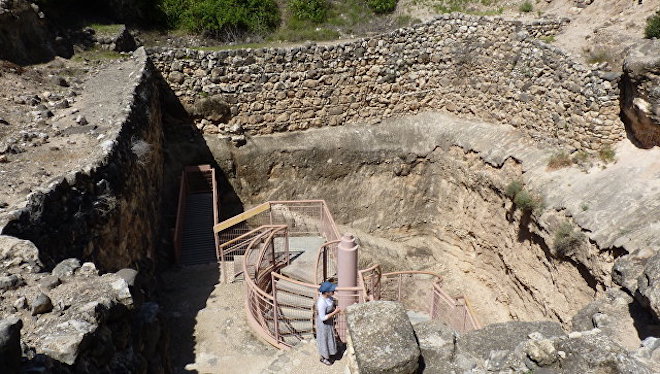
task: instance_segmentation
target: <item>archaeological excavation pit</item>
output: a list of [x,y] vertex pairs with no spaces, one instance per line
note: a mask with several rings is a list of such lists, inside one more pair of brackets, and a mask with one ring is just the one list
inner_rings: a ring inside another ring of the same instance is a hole
[[[214,51],[164,47],[141,48],[118,61],[99,67],[83,85],[73,108],[64,108],[53,117],[62,124],[57,146],[75,155],[75,166],[37,153],[33,160],[10,152],[9,164],[38,170],[39,162],[53,162],[54,174],[33,183],[12,183],[0,216],[3,242],[3,317],[22,333],[24,368],[66,373],[99,372],[251,373],[304,372],[317,364],[313,308],[320,281],[338,282],[337,300],[342,307],[379,301],[401,301],[413,326],[416,355],[424,372],[524,372],[543,369],[575,374],[585,367],[608,368],[618,372],[658,372],[658,279],[660,160],[652,119],[639,99],[651,100],[637,70],[618,75],[581,65],[560,49],[538,40],[556,35],[566,24],[559,21],[517,22],[494,18],[453,14],[385,34],[338,44]],[[331,369],[316,365],[312,372],[357,372],[368,364],[361,352],[381,349],[384,343],[366,347],[353,344]],[[336,320],[337,336],[345,343],[358,330],[345,314]],[[426,336],[442,336],[443,346],[428,348]],[[354,268],[339,266],[357,247]]]

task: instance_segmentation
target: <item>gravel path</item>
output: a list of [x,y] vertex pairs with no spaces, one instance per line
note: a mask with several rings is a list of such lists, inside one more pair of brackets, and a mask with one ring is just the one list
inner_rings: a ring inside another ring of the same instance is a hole
[[329,367],[320,363],[317,356],[315,341],[302,344],[289,351],[280,351],[261,341],[253,335],[245,317],[244,302],[244,284],[240,282],[224,285],[219,283],[219,273],[216,265],[199,265],[166,272],[162,275],[162,285],[164,292],[161,302],[170,321],[171,337],[171,357],[174,373],[225,374],[322,373],[337,374],[346,372],[346,367],[342,360]]

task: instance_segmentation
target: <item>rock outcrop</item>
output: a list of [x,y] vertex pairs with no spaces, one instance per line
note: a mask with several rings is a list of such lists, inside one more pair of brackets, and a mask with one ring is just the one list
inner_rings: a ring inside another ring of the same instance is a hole
[[420,351],[415,338],[414,331],[403,306],[398,303],[386,301],[375,301],[365,303],[355,304],[347,308],[347,325],[360,374],[414,374],[418,368]]
[[[0,290],[0,297],[5,301],[0,304],[0,361],[0,372],[13,373],[17,361],[21,363],[21,347],[16,348],[19,338],[23,346],[23,369],[29,372],[90,373],[140,372],[148,366],[151,373],[169,373],[169,367],[167,355],[168,339],[159,306],[152,302],[141,302],[145,290],[136,287],[135,277],[139,275],[125,268],[121,274],[108,273],[100,276],[92,263],[81,263],[75,259],[67,259],[56,266],[52,273],[42,273],[38,268],[30,267],[30,256],[17,251],[11,267],[0,266],[0,276],[10,271],[22,281],[15,287]],[[19,245],[25,248],[33,247],[22,241],[0,236],[0,253],[6,249],[3,244],[15,248]],[[133,287],[126,282],[127,274],[131,280]]]
[[650,374],[654,368],[636,356],[650,357],[655,353],[655,341],[648,341],[644,352],[630,352],[596,328],[586,332],[574,332],[567,335],[561,329],[559,325],[546,322],[510,322],[494,325],[462,335],[454,332],[434,321],[420,323],[414,326],[419,342],[423,359],[424,373],[463,373],[467,371],[479,373],[550,373],[563,374],[586,373],[629,373]]
[[572,319],[572,330],[577,331],[587,331],[597,328],[625,348],[631,350],[639,348],[645,338],[652,336],[660,336],[660,322],[655,321],[648,309],[644,307],[627,293],[617,288],[610,288],[604,296],[592,302],[580,310]]
[[629,50],[623,66],[624,74],[621,81],[621,108],[630,134],[643,148],[649,148],[660,145],[660,40],[654,39],[643,41],[633,46]]
[[21,357],[20,332],[23,324],[20,319],[13,317],[12,318],[0,319],[0,372],[8,374],[14,374],[19,373],[20,369]]
[[38,7],[25,0],[1,0],[0,5],[0,60],[4,59],[19,64],[29,64],[45,62],[53,58],[55,54],[54,41],[55,37],[50,31],[44,19],[43,13],[39,12]]
[[638,279],[638,290],[642,303],[648,306],[651,311],[660,322],[660,252],[658,252],[648,261],[642,273]]

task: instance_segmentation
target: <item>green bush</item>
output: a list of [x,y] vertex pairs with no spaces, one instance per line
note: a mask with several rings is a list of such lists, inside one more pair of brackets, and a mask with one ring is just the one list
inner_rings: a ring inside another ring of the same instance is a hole
[[543,203],[541,199],[537,196],[532,195],[532,194],[525,190],[523,190],[516,194],[513,200],[514,204],[520,209],[525,212],[535,212],[540,211],[543,207]]
[[189,2],[185,0],[163,0],[159,6],[160,10],[164,15],[166,26],[173,28],[177,27],[180,19],[183,13],[187,10],[189,6]]
[[527,1],[526,1],[519,6],[519,11],[524,13],[528,13],[532,11],[533,10],[533,6],[531,2]]
[[307,20],[316,23],[322,23],[327,19],[328,11],[330,7],[327,0],[290,0],[288,4],[289,11],[293,17],[299,20]]
[[542,211],[544,207],[544,203],[542,197],[531,193],[524,189],[524,184],[520,181],[512,181],[505,187],[505,195],[512,199],[514,207],[529,213]]
[[564,221],[558,228],[555,233],[553,246],[556,252],[561,255],[566,257],[572,254],[584,244],[586,237],[581,231],[575,229],[569,221]]
[[397,4],[397,0],[367,0],[368,5],[375,13],[380,14],[385,13],[389,13],[395,10]]
[[651,38],[660,38],[660,9],[656,14],[652,16],[647,19],[647,24],[645,30],[645,37],[650,39]]
[[512,181],[506,186],[505,191],[506,196],[513,199],[523,188],[523,183],[519,181]]
[[613,162],[616,160],[616,155],[615,150],[610,147],[612,146],[606,145],[605,146],[604,146],[598,151],[599,157],[604,163],[608,163]]
[[243,33],[250,33],[263,34],[273,29],[279,24],[280,18],[277,3],[273,0],[164,0],[160,8],[165,14],[168,24],[172,27],[181,27],[190,31],[227,39],[234,39]]

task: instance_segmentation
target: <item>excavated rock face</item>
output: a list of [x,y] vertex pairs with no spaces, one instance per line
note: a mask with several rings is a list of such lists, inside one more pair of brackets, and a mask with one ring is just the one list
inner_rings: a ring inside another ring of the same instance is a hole
[[638,279],[638,289],[641,301],[646,305],[647,305],[654,315],[660,320],[660,253],[657,253],[649,260],[643,272]]
[[559,325],[547,322],[510,322],[488,326],[483,329],[470,332],[461,336],[435,321],[430,321],[414,325],[415,332],[419,340],[425,373],[463,373],[467,371],[481,373],[487,372],[526,373],[628,373],[651,374],[655,369],[643,358],[651,358],[656,353],[656,340],[648,340],[639,352],[630,353],[604,333],[597,329],[586,332],[574,332],[567,335],[562,331]]
[[660,40],[646,40],[630,48],[623,65],[624,73],[622,80],[621,101],[621,108],[628,125],[628,130],[641,147],[648,148],[660,145]]
[[619,289],[612,288],[606,292],[605,296],[589,304],[579,311],[572,319],[572,327],[574,331],[586,331],[597,328],[624,347],[628,349],[637,349],[645,338],[649,336],[660,336],[660,324],[653,320],[652,316],[637,303],[631,296]]
[[0,58],[20,64],[28,64],[48,61],[56,55],[53,45],[54,37],[48,29],[43,18],[43,14],[38,13],[38,8],[34,7],[28,2],[24,0],[1,0],[0,5]]
[[411,374],[417,372],[420,351],[416,341],[413,329],[403,306],[399,303],[384,301],[376,301],[367,303],[355,304],[347,308],[347,323],[351,341],[352,341],[360,373],[365,374]]

